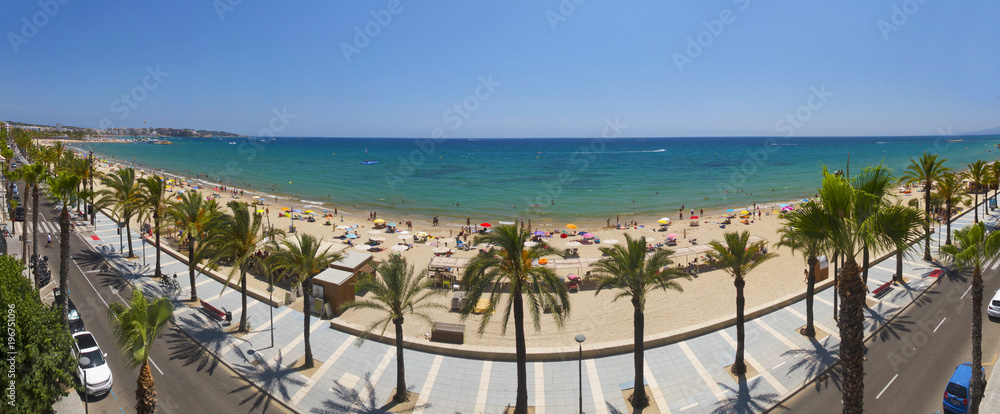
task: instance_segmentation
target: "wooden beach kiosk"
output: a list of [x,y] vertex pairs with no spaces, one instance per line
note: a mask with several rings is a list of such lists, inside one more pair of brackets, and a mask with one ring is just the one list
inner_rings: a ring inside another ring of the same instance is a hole
[[321,272],[313,278],[313,294],[319,304],[314,304],[314,313],[320,313],[325,306],[332,315],[341,315],[339,308],[342,304],[354,301],[356,293],[355,286],[359,277],[366,274],[370,274],[375,270],[371,265],[373,255],[355,252],[345,252],[345,256],[342,260],[335,262],[327,269]]

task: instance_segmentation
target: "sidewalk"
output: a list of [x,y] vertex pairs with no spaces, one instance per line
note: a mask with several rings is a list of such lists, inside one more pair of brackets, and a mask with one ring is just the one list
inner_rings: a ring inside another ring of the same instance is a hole
[[68,395],[55,402],[52,408],[55,413],[60,414],[82,414],[86,412],[85,402],[80,397],[76,391],[71,391]]
[[[248,297],[252,333],[239,337],[225,333],[222,326],[202,312],[181,302],[191,292],[187,277],[178,277],[179,291],[169,291],[142,274],[152,274],[153,248],[145,249],[147,266],[143,267],[140,235],[132,234],[138,260],[125,260],[117,250],[119,241],[114,221],[99,215],[94,237],[85,237],[128,280],[149,295],[169,297],[175,301],[175,323],[234,370],[286,404],[302,412],[318,413],[369,412],[382,406],[390,399],[395,383],[395,347],[375,341],[358,342],[357,337],[329,328],[329,321],[313,317],[310,327],[316,368],[306,371],[295,369],[304,353],[302,337],[304,315],[298,309],[274,307],[274,325],[272,329],[267,304]],[[805,300],[746,322],[746,360],[755,372],[742,387],[726,371],[735,358],[735,326],[646,351],[646,384],[660,412],[710,412],[720,408],[761,412],[803,386],[836,362],[839,339],[833,313],[833,289],[817,291],[815,306],[817,337],[813,341],[795,332],[805,324]],[[419,394],[416,413],[496,413],[515,401],[516,367],[514,362],[490,361],[433,354],[406,349],[406,380],[410,391]],[[632,388],[632,353],[583,360],[583,410],[588,413],[628,413],[624,390]],[[562,361],[528,362],[529,405],[537,407],[535,413],[562,413],[578,411],[578,362],[573,358]],[[938,268],[919,259],[919,254],[903,263],[907,284],[896,286],[879,300],[869,295],[870,307],[864,328],[869,336],[935,281],[932,272]],[[232,311],[234,321],[240,320],[240,293],[202,274],[196,278],[200,297],[215,307]],[[870,268],[868,285],[870,292],[889,280],[896,269],[894,256]],[[163,273],[187,274],[187,265],[163,254]],[[968,215],[953,221],[953,230],[969,225],[973,219]],[[655,321],[647,321],[647,330],[655,331]]]

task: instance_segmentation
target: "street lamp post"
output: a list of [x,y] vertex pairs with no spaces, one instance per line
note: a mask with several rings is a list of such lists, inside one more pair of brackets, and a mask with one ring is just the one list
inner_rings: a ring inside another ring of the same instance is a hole
[[586,339],[585,335],[580,334],[575,337],[575,339],[579,344],[578,374],[579,382],[579,413],[583,414],[582,405],[583,401],[582,394],[582,344]]
[[122,225],[120,221],[118,224],[118,231],[120,242],[120,246],[119,251],[122,255],[124,257],[123,247],[122,230]]
[[[84,380],[85,409],[85,413],[89,413],[89,395],[87,390],[86,369],[82,369]],[[79,359],[79,363],[81,367],[85,367],[89,365],[90,361],[88,357],[84,356]]]

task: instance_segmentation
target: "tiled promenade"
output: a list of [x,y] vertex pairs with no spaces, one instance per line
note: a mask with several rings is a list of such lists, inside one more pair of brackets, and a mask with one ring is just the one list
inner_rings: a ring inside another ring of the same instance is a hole
[[[146,267],[142,268],[142,259],[127,261],[120,257],[115,222],[99,215],[95,234],[79,229],[86,239],[134,284],[152,295],[166,295],[175,300],[176,323],[237,371],[298,411],[312,413],[375,412],[389,400],[396,381],[395,347],[371,340],[359,344],[358,338],[330,328],[328,321],[311,318],[312,346],[317,367],[306,375],[289,368],[303,356],[303,315],[300,309],[274,308],[274,343],[272,347],[267,304],[248,298],[253,333],[240,338],[225,334],[219,323],[178,301],[190,296],[186,265],[163,253],[163,273],[178,273],[179,291],[165,292],[158,282],[142,276],[153,274],[154,248],[146,246]],[[813,378],[836,360],[839,341],[833,314],[833,288],[817,293],[815,304],[816,328],[829,333],[812,341],[795,332],[805,323],[805,300],[746,322],[746,359],[759,373],[741,386],[724,369],[734,361],[736,326],[646,350],[646,382],[661,413],[696,413],[747,409],[760,412]],[[410,391],[419,394],[416,413],[499,413],[516,399],[516,370],[514,362],[477,360],[406,350],[406,380]],[[588,413],[628,413],[622,389],[632,388],[632,353],[583,360],[583,410]],[[578,362],[574,357],[563,361],[528,362],[529,405],[536,406],[536,413],[569,413],[578,411]],[[903,263],[908,285],[898,286],[880,300],[873,299],[865,324],[869,332],[892,316],[934,281],[930,275],[937,267],[922,261],[919,246]],[[215,306],[233,311],[235,322],[240,318],[240,294],[207,276],[197,276],[198,295]],[[871,267],[868,286],[870,291],[889,280],[895,271],[894,257]],[[954,221],[953,230],[972,224],[971,213]],[[133,235],[136,254],[143,255],[139,235]],[[647,321],[647,332],[656,332],[655,321]]]

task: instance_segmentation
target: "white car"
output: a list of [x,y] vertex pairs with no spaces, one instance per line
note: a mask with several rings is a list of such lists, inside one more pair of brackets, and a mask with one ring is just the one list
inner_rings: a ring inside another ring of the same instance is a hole
[[990,301],[989,300],[987,311],[988,316],[992,318],[1000,318],[1000,291],[999,289]]
[[92,334],[88,331],[81,331],[73,334],[73,338],[76,340],[74,346],[74,355],[78,360],[82,357],[88,357],[89,363],[85,365],[77,363],[77,375],[81,383],[84,384],[87,394],[92,395],[100,395],[106,393],[111,389],[113,382],[112,373],[106,362],[107,353],[103,353]]

